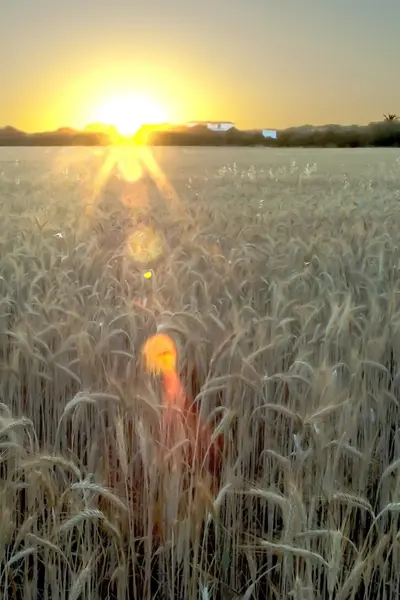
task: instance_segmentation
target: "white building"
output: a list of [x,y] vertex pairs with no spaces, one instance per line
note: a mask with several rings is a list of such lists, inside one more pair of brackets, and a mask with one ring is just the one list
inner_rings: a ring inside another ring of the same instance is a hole
[[227,131],[233,128],[236,125],[232,122],[226,122],[218,121],[220,122],[212,121],[199,121],[197,122],[191,122],[187,123],[187,127],[191,128],[197,126],[206,126],[209,130],[214,131]]
[[277,131],[272,129],[263,129],[262,132],[263,137],[266,138],[277,139]]

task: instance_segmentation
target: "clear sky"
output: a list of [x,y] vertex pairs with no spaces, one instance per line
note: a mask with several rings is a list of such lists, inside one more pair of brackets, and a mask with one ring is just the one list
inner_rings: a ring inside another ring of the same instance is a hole
[[239,128],[270,127],[330,123],[364,123],[380,119],[383,112],[400,113],[400,0],[0,0],[0,126],[11,125],[29,131],[52,129],[63,126],[80,127],[97,120],[99,106],[114,96],[144,95],[163,108],[166,120],[233,120]]

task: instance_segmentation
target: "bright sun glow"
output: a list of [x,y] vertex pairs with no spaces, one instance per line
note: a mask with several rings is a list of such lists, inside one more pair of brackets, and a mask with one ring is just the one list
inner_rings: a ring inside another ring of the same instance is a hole
[[147,125],[164,123],[168,121],[166,108],[146,96],[137,94],[131,95],[122,95],[110,98],[103,104],[98,109],[94,116],[96,121],[115,127],[121,135],[127,136],[135,134],[143,125]]

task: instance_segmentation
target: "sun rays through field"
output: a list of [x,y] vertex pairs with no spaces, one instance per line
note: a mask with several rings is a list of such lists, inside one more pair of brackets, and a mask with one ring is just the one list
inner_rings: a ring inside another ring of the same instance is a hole
[[[165,209],[172,213],[180,208],[179,198],[172,184],[165,175],[155,159],[150,148],[145,146],[128,146],[120,144],[115,146],[94,150],[92,154],[96,160],[97,168],[91,177],[92,187],[82,200],[84,213],[87,218],[86,226],[91,227],[90,217],[94,215],[98,204],[107,185],[111,178],[116,178],[121,184],[119,197],[115,199],[115,204],[120,203],[128,209],[128,217],[132,223],[132,231],[127,234],[125,246],[127,256],[139,262],[150,263],[159,258],[164,250],[162,234],[153,227],[137,224],[141,218],[151,217],[152,208],[149,197],[151,184],[165,203]],[[55,172],[69,173],[67,171],[81,162],[80,153],[73,153],[59,157],[53,167]]]
[[400,356],[400,271],[399,228],[400,157],[398,151],[270,151],[254,149],[162,149],[116,147],[88,149],[6,149],[0,153],[0,579],[1,596],[14,600],[107,598],[111,600],[253,599],[268,600],[391,600],[400,596],[399,552]]

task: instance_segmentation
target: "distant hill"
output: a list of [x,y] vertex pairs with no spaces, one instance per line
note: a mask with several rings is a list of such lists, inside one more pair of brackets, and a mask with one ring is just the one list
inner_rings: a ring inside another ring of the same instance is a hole
[[60,134],[71,135],[75,135],[79,132],[77,130],[67,127],[62,127],[53,132],[54,133],[60,135]]
[[14,137],[18,138],[26,136],[27,135],[23,132],[15,128],[10,126],[7,126],[3,128],[0,128],[0,137]]
[[26,133],[18,130],[13,127],[8,126],[0,129],[0,146],[80,146],[109,145],[111,142],[111,136],[106,133],[97,131],[80,131],[67,127],[62,127],[54,131],[50,131],[30,133]]

